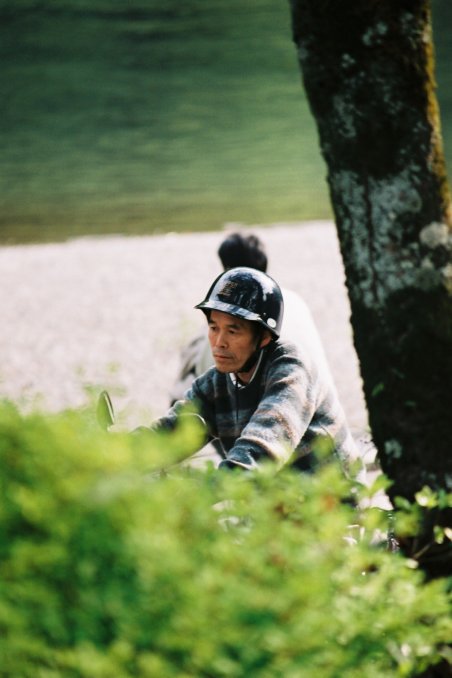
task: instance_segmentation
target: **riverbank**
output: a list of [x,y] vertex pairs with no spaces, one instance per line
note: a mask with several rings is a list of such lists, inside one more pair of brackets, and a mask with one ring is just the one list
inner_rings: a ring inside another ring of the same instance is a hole
[[[169,234],[160,236],[83,238],[61,243],[7,247],[0,247],[0,298],[3,320],[0,326],[0,344],[2,359],[0,370],[0,395],[18,401],[26,408],[36,404],[49,411],[84,406],[89,400],[89,393],[107,387],[112,393],[120,419],[126,426],[149,422],[167,408],[170,389],[178,368],[179,350],[203,323],[203,317],[192,308],[204,295],[211,281],[221,271],[216,252],[225,232],[186,234]],[[358,435],[367,428],[367,416],[349,319],[350,311],[335,228],[330,221],[250,227],[265,242],[269,259],[269,272],[284,286],[301,294],[309,305],[319,330],[336,384],[352,430]],[[239,225],[229,224],[228,230],[235,230]]]

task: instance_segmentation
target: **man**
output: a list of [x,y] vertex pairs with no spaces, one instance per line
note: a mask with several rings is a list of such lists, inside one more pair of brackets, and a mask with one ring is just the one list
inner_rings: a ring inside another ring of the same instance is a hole
[[[295,343],[303,353],[305,362],[312,359],[323,372],[326,379],[329,379],[332,388],[334,388],[333,380],[320,337],[311,313],[305,301],[295,292],[285,288],[281,288],[284,302],[284,321],[281,328],[281,337]],[[222,241],[217,252],[224,271],[241,266],[253,268],[266,273],[268,266],[268,260],[264,245],[256,235],[235,232],[230,234]],[[200,375],[214,364],[212,354],[206,333],[202,331],[190,341],[188,345],[182,350],[180,372],[170,392],[170,403],[173,403],[182,397],[191,384],[194,378]]]
[[306,361],[296,345],[279,339],[285,310],[280,286],[265,273],[246,267],[238,267],[222,273],[213,283],[204,300],[195,307],[204,311],[208,324],[208,335],[214,366],[195,379],[182,400],[176,402],[164,417],[155,422],[153,429],[172,428],[188,402],[195,403],[206,424],[210,437],[220,440],[222,460],[219,467],[255,469],[265,460],[271,460],[279,467],[291,462],[301,470],[312,471],[318,462],[317,452],[319,440],[327,441],[329,447],[345,464],[356,456],[355,447],[335,391],[312,355]]

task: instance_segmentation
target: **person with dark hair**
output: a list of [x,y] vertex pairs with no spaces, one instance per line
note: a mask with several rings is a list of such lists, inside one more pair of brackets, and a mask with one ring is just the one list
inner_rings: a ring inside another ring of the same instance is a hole
[[[296,344],[307,362],[315,362],[322,371],[325,379],[329,380],[331,387],[335,388],[320,337],[309,308],[302,298],[293,291],[282,287],[282,293],[285,307],[284,320],[281,330],[282,337]],[[235,267],[246,266],[263,272],[267,272],[268,260],[263,243],[256,235],[236,232],[230,234],[222,241],[217,252],[223,267],[224,271]],[[190,341],[188,345],[182,349],[179,373],[170,391],[170,404],[182,398],[194,379],[213,365],[213,359],[206,333],[202,331]]]
[[239,233],[232,233],[222,242],[218,250],[218,255],[225,271],[238,266],[244,266],[256,269],[266,273],[267,270],[267,256],[262,243],[256,235],[243,235]]
[[172,430],[189,403],[195,404],[210,439],[219,441],[220,468],[252,470],[259,467],[263,461],[271,461],[279,468],[288,464],[306,472],[312,472],[322,460],[319,449],[338,458],[346,472],[350,461],[358,456],[344,414],[334,389],[313,356],[303,355],[296,345],[280,338],[284,315],[283,294],[278,284],[267,274],[249,267],[236,267],[224,272],[213,282],[204,299],[195,307],[204,313],[208,324],[208,339],[214,365],[195,379],[181,400],[176,401],[166,414],[151,425],[151,430]]

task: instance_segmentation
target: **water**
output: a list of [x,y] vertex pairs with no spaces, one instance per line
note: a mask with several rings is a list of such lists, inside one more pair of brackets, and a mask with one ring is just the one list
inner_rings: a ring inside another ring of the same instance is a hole
[[[0,131],[0,241],[53,240],[88,233],[147,233],[221,228],[224,222],[266,223],[332,217],[314,122],[307,106],[291,38],[289,4],[284,0],[186,0],[130,0],[127,4],[104,0],[0,0],[0,40],[2,121]],[[450,0],[433,0],[437,48],[439,93],[448,166],[452,167],[452,85],[449,65],[452,13]]]

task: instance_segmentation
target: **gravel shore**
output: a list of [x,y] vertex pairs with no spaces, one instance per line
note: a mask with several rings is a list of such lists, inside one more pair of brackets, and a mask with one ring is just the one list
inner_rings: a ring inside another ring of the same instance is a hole
[[[203,298],[212,280],[221,271],[216,252],[225,232],[132,237],[83,238],[62,243],[0,247],[0,299],[2,314],[0,329],[0,395],[17,401],[24,407],[36,406],[51,411],[86,405],[89,390],[109,389],[121,418],[126,425],[145,424],[164,412],[168,404],[168,393],[177,372],[180,348],[203,324],[203,316],[192,307]],[[343,406],[353,432],[358,434],[367,428],[367,416],[349,319],[350,311],[335,229],[331,222],[311,222],[299,224],[277,224],[267,227],[250,227],[265,243],[269,259],[269,273],[285,287],[295,290],[307,300],[319,330]],[[226,230],[237,230],[241,225],[229,224]]]

